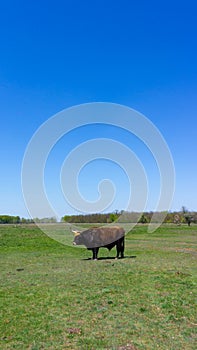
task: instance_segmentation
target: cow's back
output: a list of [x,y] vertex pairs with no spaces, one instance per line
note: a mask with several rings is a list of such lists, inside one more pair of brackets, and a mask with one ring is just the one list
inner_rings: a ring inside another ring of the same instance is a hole
[[84,244],[85,244],[87,248],[91,248],[108,246],[112,248],[116,243],[115,242],[124,236],[125,232],[124,229],[117,226],[105,226],[103,227],[93,228],[83,231]]

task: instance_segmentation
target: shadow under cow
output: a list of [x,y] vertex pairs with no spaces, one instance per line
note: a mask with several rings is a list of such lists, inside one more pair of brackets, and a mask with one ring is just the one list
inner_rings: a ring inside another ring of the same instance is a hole
[[[116,257],[108,257],[110,256],[104,257],[99,257],[98,256],[97,261],[100,260],[115,260],[119,261],[117,260],[133,259],[137,258],[137,256],[133,256],[135,255],[131,256],[124,256],[124,258],[117,259]],[[86,261],[93,260],[93,259],[89,257],[90,258],[83,258],[82,260]]]

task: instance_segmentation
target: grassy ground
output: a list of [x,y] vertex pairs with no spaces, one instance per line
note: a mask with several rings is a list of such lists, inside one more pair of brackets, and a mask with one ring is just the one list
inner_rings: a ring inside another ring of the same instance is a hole
[[0,310],[1,314],[0,335],[0,349],[27,349],[31,350],[48,349],[74,349],[94,350],[98,349],[131,350],[147,349],[176,350],[197,349],[197,226],[186,226],[164,225],[152,234],[148,234],[146,225],[137,226],[126,237],[126,258],[122,260],[114,260],[115,250],[109,252],[105,249],[100,249],[100,260],[96,261],[88,260],[92,253],[85,249],[62,245],[43,234],[36,226],[20,226],[16,227],[0,225],[0,241],[1,245],[0,266]]

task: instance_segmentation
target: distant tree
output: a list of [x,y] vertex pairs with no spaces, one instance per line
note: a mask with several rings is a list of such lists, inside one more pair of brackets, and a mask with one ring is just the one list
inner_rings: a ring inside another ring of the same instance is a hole
[[180,215],[176,213],[174,216],[174,223],[178,225],[182,224],[181,223],[181,219]]
[[13,219],[13,224],[19,224],[20,222],[20,217],[18,216],[14,216]]
[[38,219],[37,217],[33,219],[33,222],[36,223],[56,223],[57,221],[58,220],[54,217],[39,218]]
[[24,224],[28,223],[28,220],[22,217],[21,219],[21,223]]
[[185,216],[186,223],[187,221],[188,226],[190,226],[193,219],[191,215],[187,214]]
[[61,220],[63,222],[70,222],[70,216],[68,215],[66,215],[62,217]]
[[189,226],[190,226],[192,221],[193,221],[193,216],[185,206],[182,206],[182,211],[185,221],[188,225]]
[[1,215],[0,218],[0,224],[16,224],[20,223],[20,217],[18,216],[5,215]]
[[148,222],[148,220],[145,214],[143,213],[139,221],[140,223],[144,224]]
[[184,206],[182,206],[181,210],[183,214],[186,214],[188,211],[186,207]]
[[117,220],[118,219],[118,215],[115,211],[115,213],[111,213],[109,216],[109,220],[111,223]]

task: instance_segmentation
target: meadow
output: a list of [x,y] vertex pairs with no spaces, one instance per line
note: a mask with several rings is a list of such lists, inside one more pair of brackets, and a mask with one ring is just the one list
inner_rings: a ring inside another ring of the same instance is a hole
[[0,311],[1,315],[0,332],[0,349],[22,349],[35,350],[48,349],[121,350],[159,349],[164,350],[193,350],[197,348],[197,226],[165,224],[152,233],[147,233],[147,225],[137,225],[126,236],[125,259],[115,260],[115,248],[109,253],[107,249],[100,249],[98,262],[90,260],[91,252],[82,247],[78,248],[62,244],[48,237],[36,225],[0,225],[0,243],[1,247],[0,262]]

